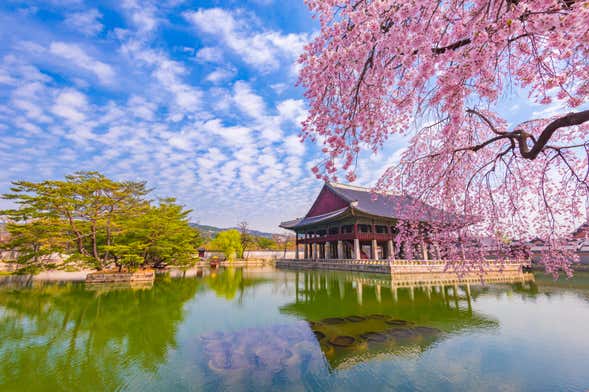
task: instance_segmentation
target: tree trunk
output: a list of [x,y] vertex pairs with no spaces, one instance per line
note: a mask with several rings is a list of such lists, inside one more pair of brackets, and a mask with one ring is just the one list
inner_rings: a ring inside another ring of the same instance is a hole
[[102,264],[104,264],[103,263],[98,253],[97,247],[96,232],[96,224],[94,220],[92,223],[91,229],[91,233],[92,249],[93,257]]
[[84,247],[83,244],[83,240],[81,232],[78,230],[76,226],[73,218],[71,214],[68,210],[65,210],[65,214],[68,220],[70,227],[74,233],[76,237],[76,243],[78,248],[78,252],[83,255],[88,255],[88,253]]

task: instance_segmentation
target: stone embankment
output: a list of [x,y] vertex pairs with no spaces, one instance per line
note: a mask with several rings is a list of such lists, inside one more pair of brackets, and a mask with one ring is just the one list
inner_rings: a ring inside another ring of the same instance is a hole
[[120,272],[104,271],[94,272],[87,274],[86,279],[86,283],[123,283],[146,282],[153,282],[155,278],[155,271],[151,270],[139,270],[141,271],[129,272]]
[[[298,259],[276,260],[276,268],[295,269],[315,269],[336,270],[391,274],[418,273],[440,273],[447,272],[447,262],[442,260],[360,260],[334,259],[320,260]],[[522,269],[531,267],[529,262],[510,261],[506,262],[497,262],[490,260],[485,265],[481,265],[481,272],[522,272]]]

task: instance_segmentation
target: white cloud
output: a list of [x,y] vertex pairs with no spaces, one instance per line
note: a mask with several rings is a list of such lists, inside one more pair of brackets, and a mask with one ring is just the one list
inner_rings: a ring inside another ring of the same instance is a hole
[[191,138],[187,135],[183,133],[182,134],[174,135],[168,140],[170,144],[172,146],[182,150],[189,151],[192,149],[192,145]]
[[213,135],[222,137],[226,142],[229,145],[234,147],[251,143],[252,142],[251,135],[251,131],[249,128],[242,126],[234,126],[224,127],[220,119],[214,119],[206,122],[199,127],[198,126],[197,132],[201,131],[210,133]]
[[69,121],[76,123],[80,123],[86,119],[86,112],[88,108],[88,103],[85,95],[73,89],[67,89],[59,93],[51,110],[55,114]]
[[64,23],[68,26],[89,36],[95,36],[103,30],[103,26],[99,19],[102,18],[102,14],[96,9],[91,9],[86,11],[80,12],[72,13],[66,16]]
[[240,111],[249,116],[256,119],[263,117],[266,111],[266,107],[263,98],[253,92],[249,84],[242,81],[237,81],[234,86],[234,103]]
[[299,99],[288,99],[279,103],[277,107],[280,116],[282,121],[289,121],[297,126],[301,126],[302,121],[304,121],[308,114],[305,105],[304,101]]
[[223,62],[223,53],[221,49],[216,47],[204,47],[199,50],[196,54],[197,60],[204,62]]
[[200,108],[202,96],[202,91],[198,88],[187,83],[183,79],[188,72],[187,68],[179,62],[172,60],[164,53],[146,48],[142,42],[135,40],[129,40],[122,46],[123,53],[128,54],[132,60],[144,63],[152,68],[152,74],[161,86],[165,90],[172,94],[176,107],[170,107],[174,119],[178,121],[185,117],[180,113],[192,113],[197,112]]
[[246,63],[258,67],[260,71],[265,72],[277,69],[280,65],[280,58],[291,61],[296,58],[309,38],[307,34],[284,34],[274,31],[262,31],[258,32],[253,30],[250,23],[252,19],[240,12],[237,18],[234,13],[218,8],[210,8],[184,13],[185,18],[191,22],[201,32],[217,37],[225,46],[242,57]]
[[288,89],[289,85],[285,83],[274,83],[276,84],[271,84],[270,86],[277,94],[281,94]]
[[207,75],[206,80],[209,81],[213,83],[218,83],[224,81],[225,81],[234,77],[237,71],[233,68],[222,68],[220,67],[215,70],[209,74]]
[[157,106],[154,102],[149,102],[146,98],[139,96],[132,96],[128,102],[128,106],[132,114],[144,120],[151,121],[155,119],[155,111],[157,110]]
[[158,26],[158,19],[156,15],[156,9],[153,5],[146,1],[128,0],[124,0],[122,4],[123,8],[127,10],[130,14],[130,19],[140,33],[144,34],[152,31]]
[[288,152],[295,155],[302,156],[305,152],[305,147],[298,136],[296,135],[291,135],[286,138],[284,144],[287,149],[287,153]]
[[103,62],[94,59],[88,55],[85,51],[75,44],[70,44],[63,42],[52,42],[49,48],[50,52],[55,55],[70,61],[76,66],[90,72],[94,73],[101,82],[107,84],[112,83],[115,75],[115,73],[111,66]]

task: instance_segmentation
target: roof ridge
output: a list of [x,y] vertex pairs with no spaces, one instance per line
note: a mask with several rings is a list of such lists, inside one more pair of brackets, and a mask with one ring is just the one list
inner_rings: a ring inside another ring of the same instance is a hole
[[392,191],[376,190],[374,188],[364,187],[353,185],[334,182],[329,182],[327,183],[332,189],[336,190],[341,189],[345,189],[359,191],[367,193],[380,195],[386,197],[408,197],[410,196],[398,194]]
[[371,192],[371,188],[363,187],[355,185],[346,184],[334,182],[328,182],[329,185],[335,188],[341,188],[355,190],[363,191],[367,192]]

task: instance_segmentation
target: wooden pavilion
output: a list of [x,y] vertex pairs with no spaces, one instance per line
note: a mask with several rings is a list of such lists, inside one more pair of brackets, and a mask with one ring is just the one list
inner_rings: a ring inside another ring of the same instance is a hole
[[[407,243],[396,248],[395,243],[396,227],[399,222],[409,218],[408,209],[418,208],[421,227],[427,227],[427,222],[440,216],[440,211],[430,206],[418,203],[413,199],[408,197],[373,193],[371,189],[335,183],[326,182],[308,213],[302,218],[280,223],[280,227],[294,231],[296,235],[296,258],[310,260],[327,259],[370,260],[405,258]],[[417,255],[417,259],[440,258],[439,250],[436,245],[422,240],[421,244],[412,244],[411,255]]]

